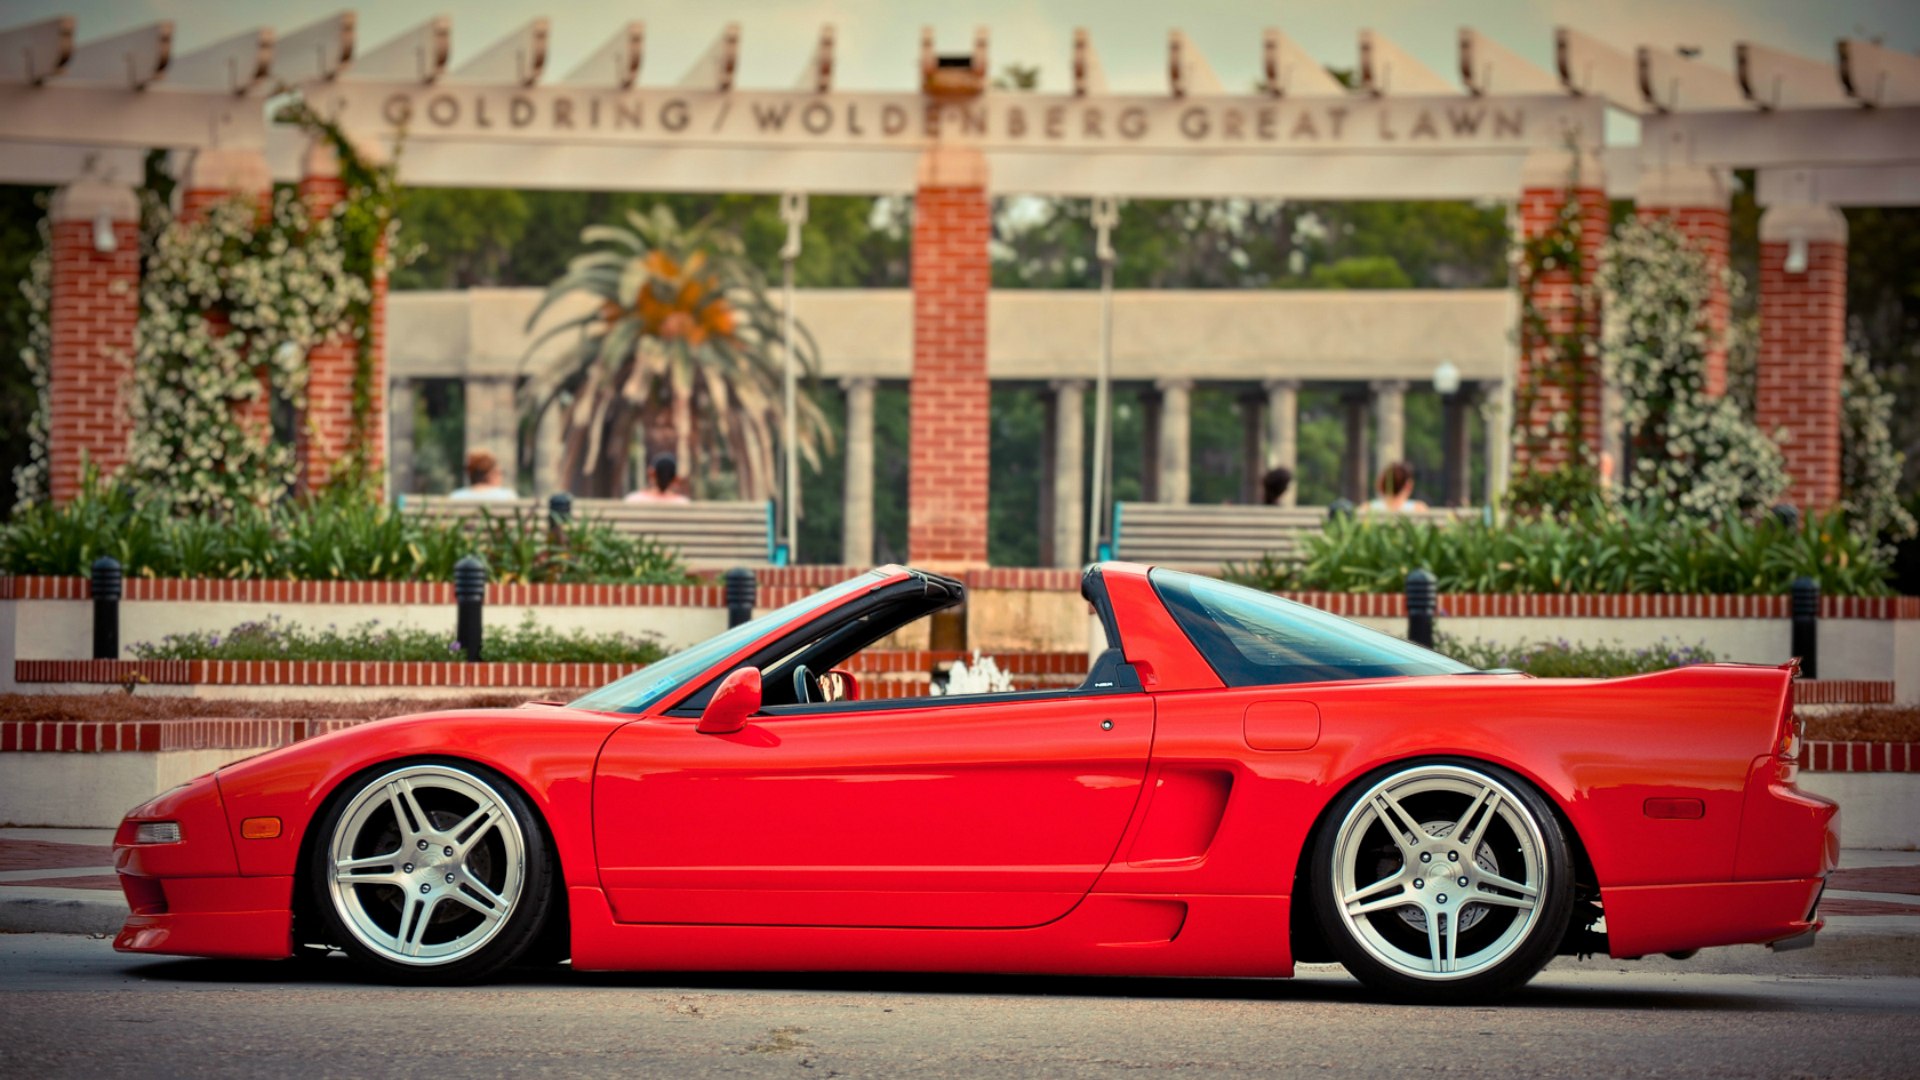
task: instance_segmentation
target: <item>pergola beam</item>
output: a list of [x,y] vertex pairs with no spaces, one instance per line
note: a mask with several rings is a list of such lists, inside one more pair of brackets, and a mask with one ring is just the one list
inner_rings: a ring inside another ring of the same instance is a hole
[[356,37],[356,16],[354,12],[344,11],[304,26],[282,37],[276,44],[271,67],[271,76],[275,83],[291,86],[330,82],[342,74],[353,60]]
[[1544,95],[1564,92],[1563,86],[1554,76],[1472,28],[1461,28],[1459,35],[1459,65],[1462,82],[1470,93],[1480,97],[1510,95]]
[[562,79],[561,84],[598,87],[611,87],[622,90],[630,89],[635,85],[643,64],[645,40],[645,23],[637,20],[627,23]]
[[1837,207],[1883,207],[1920,205],[1920,162],[1879,166],[1783,168],[1757,170],[1756,201],[1760,206],[1791,205],[1823,205]]
[[1371,29],[1362,29],[1359,36],[1359,86],[1362,91],[1373,96],[1458,95],[1460,89],[1415,59],[1401,47]]
[[1169,90],[1173,97],[1180,98],[1195,96],[1216,96],[1225,94],[1225,88],[1195,43],[1183,31],[1175,29],[1169,32],[1168,55]]
[[714,42],[694,63],[678,84],[688,89],[708,90],[726,93],[734,88],[736,75],[741,31],[738,23],[728,23]]
[[174,25],[169,21],[162,21],[109,37],[83,43],[75,50],[59,77],[62,82],[116,84],[127,89],[142,90],[166,74],[171,57]]
[[1790,53],[1742,41],[1735,46],[1736,76],[1746,98],[1755,106],[1768,110],[1845,107],[1854,103],[1846,94],[1835,66]]
[[167,73],[167,86],[183,89],[209,90],[242,96],[265,84],[270,75],[275,48],[274,32],[267,28],[258,28],[233,36],[180,57],[171,64]]
[[1074,32],[1072,57],[1073,95],[1080,98],[1101,96],[1107,93],[1107,82],[1103,66],[1085,28],[1076,28]]
[[1885,107],[1920,104],[1920,57],[1896,51],[1874,42],[1850,37],[1838,43],[1838,64],[1843,85],[1849,96],[1863,105]]
[[1565,89],[1574,95],[1596,98],[1626,112],[1638,114],[1648,110],[1641,91],[1637,66],[1633,56],[1585,33],[1564,27],[1555,30],[1555,49],[1557,73]]
[[345,77],[352,81],[394,81],[431,85],[439,81],[446,69],[451,45],[451,23],[445,16],[436,16],[417,25],[361,55]]
[[796,83],[796,89],[816,94],[827,94],[833,89],[834,64],[834,27],[830,24],[822,26],[816,45],[802,69]]
[[190,148],[217,146],[258,146],[264,144],[267,128],[263,107],[258,98],[238,98],[226,92],[184,91],[158,86],[141,93],[99,86],[0,84],[0,142],[90,144],[103,147]]
[[1342,97],[1352,92],[1328,71],[1324,65],[1281,31],[1270,28],[1264,31],[1262,55],[1263,79],[1262,90],[1271,96],[1286,98]]
[[1750,107],[1750,103],[1733,75],[1692,58],[1662,49],[1642,46],[1636,50],[1636,64],[1642,99],[1648,107],[1659,113],[1742,109]]
[[61,74],[73,55],[75,22],[70,16],[60,16],[36,23],[0,31],[0,82],[18,82],[38,84]]
[[548,55],[549,21],[542,16],[531,20],[452,71],[448,77],[450,81],[479,84],[510,84],[525,87],[538,82],[544,70]]

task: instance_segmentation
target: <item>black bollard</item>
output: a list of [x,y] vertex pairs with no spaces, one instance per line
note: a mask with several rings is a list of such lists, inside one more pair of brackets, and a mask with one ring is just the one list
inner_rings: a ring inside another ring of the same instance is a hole
[[1332,521],[1341,519],[1352,520],[1356,508],[1353,502],[1345,498],[1338,498],[1328,505],[1328,520]]
[[1800,512],[1798,508],[1790,504],[1777,504],[1770,509],[1775,518],[1790,530],[1797,530],[1800,524]]
[[94,605],[93,620],[93,659],[112,660],[119,658],[120,603],[123,592],[123,569],[120,563],[110,556],[103,556],[92,563],[90,585]]
[[457,605],[457,640],[468,662],[481,662],[483,647],[483,611],[488,572],[486,564],[472,554],[457,561],[454,570],[454,589]]
[[1405,599],[1408,621],[1408,640],[1423,647],[1432,648],[1434,643],[1434,626],[1437,607],[1437,582],[1431,571],[1421,568],[1407,574],[1405,586]]
[[571,521],[573,510],[573,498],[568,492],[558,492],[550,496],[548,503],[549,526],[556,530],[561,529]]
[[751,570],[735,567],[724,574],[724,592],[728,613],[728,628],[736,627],[750,620],[757,600],[757,580]]
[[1817,582],[1808,576],[1796,577],[1791,585],[1792,654],[1800,659],[1800,673],[1803,678],[1814,679],[1818,677],[1818,623],[1820,603],[1820,590]]

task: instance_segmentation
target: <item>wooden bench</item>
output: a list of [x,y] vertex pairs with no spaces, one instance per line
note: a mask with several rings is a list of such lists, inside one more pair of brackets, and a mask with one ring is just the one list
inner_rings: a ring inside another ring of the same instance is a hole
[[[1286,562],[1302,557],[1305,535],[1323,529],[1329,510],[1326,506],[1279,507],[1237,504],[1214,505],[1126,502],[1115,504],[1113,532],[1115,558],[1214,574],[1230,562],[1250,563],[1269,553]],[[1399,515],[1408,520],[1436,523],[1481,516],[1479,508],[1433,508]],[[1363,508],[1357,512],[1364,519],[1368,512]]]
[[[776,551],[772,502],[752,501],[669,503],[629,503],[613,499],[574,498],[572,505],[573,517],[604,522],[622,534],[648,536],[677,551],[690,569],[698,570],[783,564],[782,552]],[[487,515],[500,519],[524,514],[544,523],[548,514],[547,500],[527,498],[504,500],[455,499],[448,496],[404,495],[397,500],[402,512],[429,519],[463,521]]]

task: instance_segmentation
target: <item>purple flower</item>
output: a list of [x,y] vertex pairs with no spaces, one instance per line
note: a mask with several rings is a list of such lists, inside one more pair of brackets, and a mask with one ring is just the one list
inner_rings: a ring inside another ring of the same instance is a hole
[[215,648],[219,647],[221,640],[219,634],[212,634],[209,640],[209,646]]
[[448,643],[448,651],[451,653],[457,653],[461,651],[461,643],[457,640],[453,640]]

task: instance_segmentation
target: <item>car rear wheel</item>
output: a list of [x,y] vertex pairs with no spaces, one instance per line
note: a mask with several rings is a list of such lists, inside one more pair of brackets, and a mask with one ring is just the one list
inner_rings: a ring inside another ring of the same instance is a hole
[[1508,771],[1477,762],[1435,761],[1390,767],[1365,778],[1337,800],[1316,838],[1310,881],[1315,912],[1326,941],[1349,972],[1369,986],[1398,997],[1424,1001],[1486,1000],[1519,988],[1553,958],[1567,925],[1572,901],[1572,869],[1568,846],[1553,811],[1535,790]]
[[309,871],[317,906],[337,943],[352,957],[396,982],[455,983],[477,980],[513,962],[538,938],[552,905],[552,852],[533,810],[516,788],[489,770],[466,763],[422,761],[372,771],[348,783],[321,823]]

